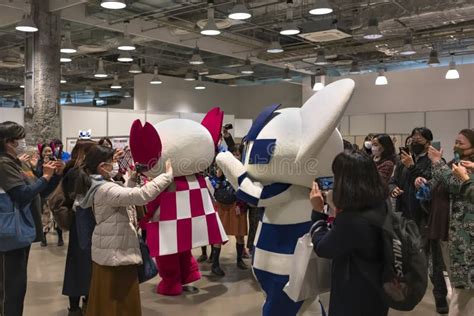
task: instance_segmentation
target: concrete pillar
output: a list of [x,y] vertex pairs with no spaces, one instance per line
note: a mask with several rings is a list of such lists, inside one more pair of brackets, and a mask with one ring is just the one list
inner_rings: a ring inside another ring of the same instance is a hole
[[[27,143],[31,145],[50,140],[53,138],[61,138],[61,127],[59,102],[60,90],[60,44],[61,40],[60,17],[58,13],[53,13],[49,12],[49,1],[31,1],[31,15],[38,27],[39,31],[33,34],[32,40],[26,42],[27,46],[26,53],[31,54],[25,58],[31,62],[31,84],[27,81],[25,86],[26,90],[25,102],[32,101],[32,106],[35,113],[31,116],[25,113],[25,126],[27,130]],[[28,49],[28,45],[32,45],[32,49]],[[29,74],[26,68],[26,73],[27,79]]]

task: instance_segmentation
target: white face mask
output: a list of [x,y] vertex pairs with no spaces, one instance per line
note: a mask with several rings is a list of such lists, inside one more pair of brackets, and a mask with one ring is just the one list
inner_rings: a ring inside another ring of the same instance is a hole
[[27,150],[27,147],[25,139],[20,139],[22,140],[18,140],[18,145],[15,149],[15,151],[18,157],[19,156],[25,154]]
[[113,163],[113,167],[112,171],[109,171],[108,174],[110,178],[113,178],[118,174],[119,170],[119,166],[117,162],[115,162]]
[[364,147],[369,150],[372,148],[372,142],[370,141],[365,141],[364,143]]

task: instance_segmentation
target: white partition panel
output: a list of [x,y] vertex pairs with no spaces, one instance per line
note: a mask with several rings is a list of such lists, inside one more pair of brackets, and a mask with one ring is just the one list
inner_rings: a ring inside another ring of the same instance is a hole
[[424,118],[424,112],[413,112],[411,113],[395,113],[386,115],[386,133],[391,134],[410,134],[413,128],[423,126],[425,125]]
[[140,119],[143,125],[145,121],[145,111],[134,110],[130,110],[108,109],[108,136],[129,136],[131,127],[133,123],[136,119]]
[[80,130],[87,130],[91,129],[92,135],[94,137],[100,137],[107,136],[107,109],[101,108],[94,108],[68,107],[64,106],[62,109],[61,123],[62,129],[62,139],[65,144],[66,142],[66,138],[77,138]]
[[441,141],[441,146],[444,150],[444,155],[447,160],[451,160],[453,157],[453,148],[455,139],[461,129],[468,127],[468,110],[462,110],[458,111],[448,111],[426,112],[426,126],[433,132],[434,140]]
[[340,123],[338,127],[341,134],[344,135],[348,135],[350,134],[349,125],[349,116],[343,116]]
[[204,118],[205,117],[205,113],[179,113],[179,117],[185,119],[189,119],[197,122],[201,122]]
[[474,110],[470,110],[469,112],[470,114],[470,118],[469,122],[470,124],[469,128],[474,128]]
[[234,136],[237,138],[242,138],[247,135],[253,123],[254,122],[250,119],[235,119],[234,130]]
[[159,113],[147,112],[146,115],[146,121],[153,125],[157,123],[168,119],[175,118],[179,118],[179,113]]
[[385,114],[374,114],[372,115],[358,115],[350,116],[350,135],[366,135],[370,133],[381,133],[385,132]]
[[0,123],[6,121],[12,121],[17,123],[21,125],[24,125],[24,109],[22,108],[6,108],[0,107]]

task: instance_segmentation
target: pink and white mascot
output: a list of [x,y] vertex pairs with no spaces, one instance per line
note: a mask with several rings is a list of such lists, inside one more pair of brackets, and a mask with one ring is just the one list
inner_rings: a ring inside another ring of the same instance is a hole
[[213,162],[215,155],[215,150],[220,137],[223,118],[223,112],[218,108],[213,108],[207,114],[201,123],[186,119],[170,119],[162,121],[153,126],[149,122],[142,126],[140,120],[136,120],[131,127],[130,140],[130,147],[135,163],[148,166],[148,170],[145,174],[152,177],[164,172],[165,161],[171,158],[174,174],[174,182],[152,202],[147,205],[147,214],[141,225],[147,229],[147,243],[150,249],[150,253],[156,260],[161,280],[157,287],[157,293],[169,296],[181,295],[183,285],[198,281],[201,277],[198,266],[191,253],[191,249],[212,244],[220,244],[228,240],[222,225],[216,213],[207,187],[205,178],[202,174]]

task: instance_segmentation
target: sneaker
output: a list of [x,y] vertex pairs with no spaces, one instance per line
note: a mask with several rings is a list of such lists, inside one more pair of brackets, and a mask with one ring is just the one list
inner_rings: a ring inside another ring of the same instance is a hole
[[208,260],[208,256],[203,254],[201,255],[197,258],[197,262],[200,263],[206,262]]
[[212,266],[211,268],[211,272],[215,275],[222,277],[225,276],[225,272],[219,267],[221,266]]
[[248,270],[248,267],[246,263],[242,261],[238,261],[237,263],[237,267],[242,270]]
[[47,241],[48,240],[44,239],[42,240],[41,241],[41,245],[40,243],[41,247],[47,247]]

